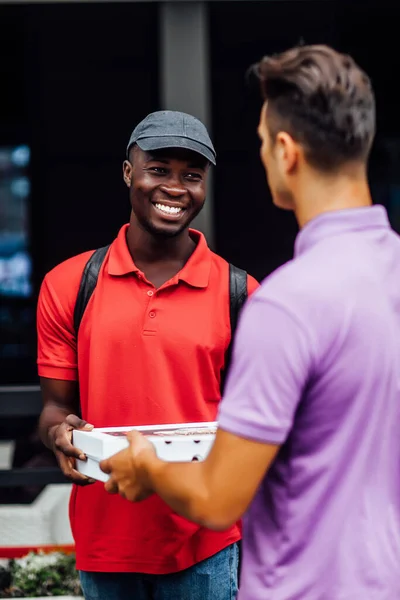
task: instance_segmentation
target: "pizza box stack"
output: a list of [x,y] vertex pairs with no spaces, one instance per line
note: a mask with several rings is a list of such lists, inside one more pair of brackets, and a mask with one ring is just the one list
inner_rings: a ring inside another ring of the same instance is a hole
[[77,460],[77,471],[89,477],[104,482],[108,480],[108,475],[102,472],[99,466],[100,461],[111,456],[128,447],[129,444],[126,435],[130,430],[137,430],[147,437],[154,445],[158,458],[170,462],[182,462],[201,461],[206,458],[214,441],[217,428],[217,422],[206,422],[204,423],[195,423],[123,427],[105,428],[96,428],[89,432],[78,430],[73,430],[73,445],[83,451],[87,458],[86,462]]

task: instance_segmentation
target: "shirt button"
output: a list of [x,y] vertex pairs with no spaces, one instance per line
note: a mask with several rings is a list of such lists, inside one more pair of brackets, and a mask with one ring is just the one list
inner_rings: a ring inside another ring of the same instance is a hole
[[149,314],[150,319],[151,318],[154,318],[156,315],[157,314],[153,311],[152,310]]
[[150,297],[154,295],[154,291],[150,290],[148,292],[147,290],[147,295]]

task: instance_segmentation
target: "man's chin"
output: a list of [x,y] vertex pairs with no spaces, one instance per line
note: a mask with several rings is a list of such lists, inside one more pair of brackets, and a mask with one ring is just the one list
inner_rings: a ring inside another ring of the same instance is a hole
[[172,238],[177,236],[189,228],[189,224],[157,224],[150,222],[146,224],[146,228],[153,236],[161,239],[164,238]]
[[277,193],[272,193],[273,204],[277,207],[283,210],[288,211],[293,211],[294,209],[293,196],[288,192],[281,192]]

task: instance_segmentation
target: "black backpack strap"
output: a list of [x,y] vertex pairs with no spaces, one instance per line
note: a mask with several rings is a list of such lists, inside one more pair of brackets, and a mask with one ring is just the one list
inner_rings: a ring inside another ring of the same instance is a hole
[[221,390],[223,392],[225,384],[226,374],[228,371],[231,359],[233,341],[241,309],[246,300],[248,295],[247,282],[247,272],[231,264],[229,266],[229,281],[230,303],[230,314],[231,336],[231,340],[227,351],[224,371],[222,375]]
[[88,303],[95,289],[100,269],[110,245],[97,249],[92,255],[86,264],[83,272],[77,297],[74,312],[74,326],[76,338],[77,338],[80,324]]
[[247,283],[247,272],[231,264],[230,263],[229,268],[230,296],[230,318],[232,337],[233,338],[237,325],[240,311],[248,296]]

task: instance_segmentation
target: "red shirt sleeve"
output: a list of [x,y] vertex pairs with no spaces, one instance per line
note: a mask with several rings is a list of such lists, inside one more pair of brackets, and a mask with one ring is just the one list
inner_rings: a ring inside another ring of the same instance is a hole
[[76,340],[73,322],[73,314],[81,277],[84,267],[92,252],[87,252],[62,263],[45,276],[41,288],[38,301],[37,314],[38,354],[37,362],[39,376],[53,379],[70,380],[78,380],[78,368],[77,361]]
[[254,278],[250,275],[247,276],[247,280],[248,296],[250,296],[260,285],[255,278]]

